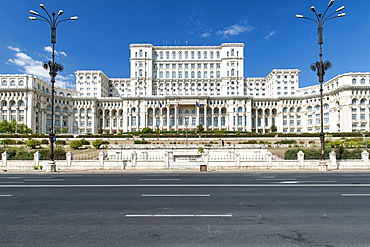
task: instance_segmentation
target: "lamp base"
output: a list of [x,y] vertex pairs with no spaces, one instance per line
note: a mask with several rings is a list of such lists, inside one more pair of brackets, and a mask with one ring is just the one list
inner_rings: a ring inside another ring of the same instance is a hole
[[318,169],[320,171],[325,171],[329,170],[326,168],[328,168],[327,161],[323,160],[321,160],[320,162],[319,160]]
[[56,172],[56,166],[55,161],[51,160],[49,161],[48,162],[46,168],[46,172]]

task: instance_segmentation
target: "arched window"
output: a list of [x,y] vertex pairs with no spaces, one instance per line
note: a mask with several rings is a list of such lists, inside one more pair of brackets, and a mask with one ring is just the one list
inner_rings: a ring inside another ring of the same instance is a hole
[[51,111],[51,106],[47,106],[46,110],[49,111]]
[[185,55],[185,59],[188,59],[188,52],[186,50]]
[[198,71],[197,76],[197,78],[201,78],[201,73],[202,72]]
[[212,70],[210,73],[210,78],[214,78],[214,72]]
[[19,101],[19,106],[24,106],[25,105],[24,101]]
[[312,111],[312,107],[310,105],[307,109],[307,111],[311,112]]
[[204,78],[207,78],[208,76],[208,75],[207,71],[204,71]]
[[210,52],[210,59],[213,59],[214,57],[214,52]]
[[90,107],[88,110],[87,108],[87,113],[90,113],[88,114],[92,113],[92,109]]
[[156,52],[154,52],[154,59],[156,60],[158,57],[158,53]]
[[80,112],[82,114],[86,113],[85,112],[85,109],[81,109]]
[[20,80],[18,84],[20,86],[24,86],[24,81],[22,80]]
[[288,110],[288,108],[284,107],[283,110],[283,111],[285,114]]
[[163,71],[160,71],[159,79],[160,77],[162,80],[163,76]]
[[297,107],[297,112],[301,112],[302,108],[300,106],[298,109]]
[[191,52],[191,59],[195,59],[195,52]]
[[203,58],[206,59],[207,59],[207,52],[204,52],[203,54]]
[[176,52],[172,52],[172,59],[176,59]]
[[361,80],[361,84],[365,84],[365,79],[363,77]]
[[231,69],[231,76],[235,76],[235,70],[233,69]]
[[185,78],[188,78],[188,73],[189,75],[188,71],[185,71]]
[[220,71],[217,71],[216,76],[217,74],[217,78],[220,78]]
[[365,99],[361,99],[360,104],[366,104],[366,100]]
[[326,103],[323,107],[323,109],[328,110],[329,109],[329,105],[327,104]]
[[64,96],[64,93],[62,92],[60,92],[59,95]]
[[11,80],[10,85],[11,86],[15,86],[16,84],[15,80]]
[[195,78],[195,72],[193,70],[191,73],[191,78]]
[[216,55],[217,59],[220,59],[220,52],[217,52]]
[[187,108],[184,112],[185,114],[189,114],[190,112]]
[[291,109],[290,107],[290,112],[293,113],[295,109],[292,107]]
[[2,81],[2,86],[7,86],[7,81],[5,80]]
[[170,76],[170,72],[168,71],[166,71],[166,78],[169,78]]
[[181,79],[182,77],[182,71],[179,71],[179,76],[177,77]]
[[139,50],[139,57],[142,57],[143,55],[143,51],[141,50]]
[[197,55],[198,59],[201,59],[201,52],[198,52]]
[[60,108],[58,107],[56,107],[55,110],[55,112],[60,112]]
[[170,55],[169,52],[166,52],[166,59],[170,59]]
[[352,84],[356,84],[357,82],[356,78],[353,78],[352,80]]
[[181,59],[182,59],[182,54],[181,50],[178,54],[178,58]]
[[63,108],[63,112],[66,113],[68,113],[68,108]]
[[352,105],[356,105],[357,103],[357,99],[353,99],[352,101]]
[[11,101],[10,104],[10,106],[16,106],[16,105],[15,101]]
[[172,73],[172,78],[176,78],[176,72],[174,70]]
[[231,49],[231,56],[234,56],[234,49]]
[[163,59],[163,52],[160,52],[160,59]]

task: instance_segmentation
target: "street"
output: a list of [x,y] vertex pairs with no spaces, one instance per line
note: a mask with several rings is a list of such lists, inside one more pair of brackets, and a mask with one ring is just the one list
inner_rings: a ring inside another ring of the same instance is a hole
[[328,246],[370,246],[370,173],[208,173],[133,173],[91,174],[87,173],[75,174],[44,174],[0,174],[0,246],[6,246]]

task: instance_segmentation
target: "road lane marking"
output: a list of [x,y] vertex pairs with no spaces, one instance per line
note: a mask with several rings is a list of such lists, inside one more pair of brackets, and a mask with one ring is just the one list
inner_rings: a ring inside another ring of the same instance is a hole
[[370,184],[35,184],[9,185],[11,184],[5,185],[0,184],[0,188],[86,188],[103,187],[101,188],[108,187],[370,187]]
[[64,181],[64,179],[24,179],[25,182],[60,182]]
[[218,214],[220,215],[214,214],[208,214],[210,215],[204,214],[173,214],[169,215],[155,214],[127,214],[129,215],[125,215],[125,217],[232,217],[232,214]]
[[140,196],[144,197],[210,197],[210,195],[208,194],[144,194]]
[[140,181],[178,181],[181,179],[140,179]]
[[365,197],[370,196],[370,194],[342,194],[343,197]]
[[21,183],[25,183],[20,181],[18,182],[11,182],[13,181],[9,182],[10,181],[6,182],[0,182],[1,183],[12,184]]
[[12,197],[12,195],[0,195],[0,197]]

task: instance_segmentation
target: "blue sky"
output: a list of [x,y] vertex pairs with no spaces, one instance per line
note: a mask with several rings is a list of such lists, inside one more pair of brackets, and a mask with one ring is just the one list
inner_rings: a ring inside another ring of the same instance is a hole
[[[229,42],[245,42],[245,77],[265,77],[272,69],[289,68],[301,70],[300,79],[300,87],[317,84],[317,75],[309,69],[310,64],[318,60],[317,27],[315,23],[307,20],[294,18],[297,13],[314,18],[314,13],[309,9],[313,4],[319,12],[324,10],[330,0],[263,0],[257,1],[243,0],[190,0],[184,1],[144,0],[136,1],[114,0],[22,0],[8,1],[2,0],[0,11],[0,73],[32,73],[49,82],[47,71],[40,68],[40,62],[50,60],[50,30],[47,23],[28,20],[30,9],[43,13],[38,4],[43,3],[49,11],[63,9],[65,18],[77,15],[80,20],[61,23],[58,27],[56,49],[58,53],[56,60],[64,65],[65,70],[58,75],[56,85],[74,87],[74,70],[102,70],[109,77],[129,78],[129,44],[134,43],[150,43],[154,45],[186,45],[186,40],[191,45],[218,45]],[[326,72],[325,81],[337,75],[348,72],[370,72],[370,0],[336,0],[331,9],[333,11],[344,4],[346,16],[329,21],[324,25],[324,60],[330,60],[334,66]]]

